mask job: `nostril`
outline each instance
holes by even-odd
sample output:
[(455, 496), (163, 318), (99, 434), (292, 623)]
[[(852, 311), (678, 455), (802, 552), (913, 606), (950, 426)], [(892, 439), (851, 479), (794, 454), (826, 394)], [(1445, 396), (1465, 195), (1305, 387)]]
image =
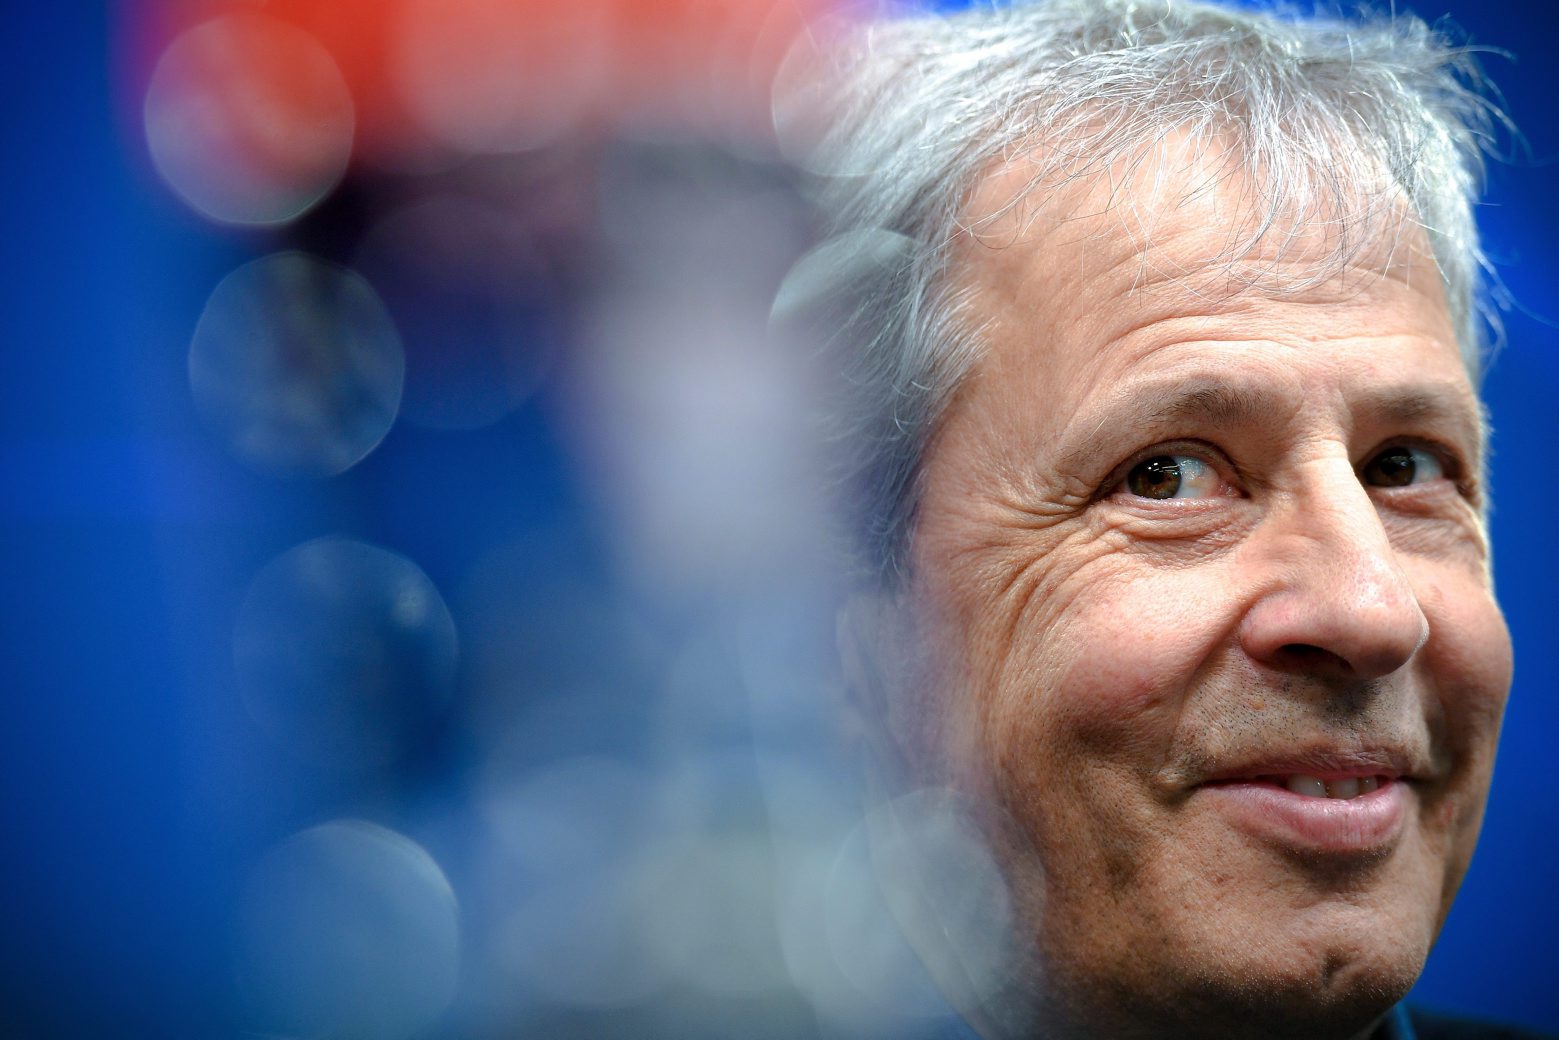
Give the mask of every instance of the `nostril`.
[(1289, 643), (1281, 646), (1277, 653), (1283, 664), (1294, 670), (1305, 671), (1346, 667), (1348, 663), (1336, 653), (1312, 644), (1298, 643)]

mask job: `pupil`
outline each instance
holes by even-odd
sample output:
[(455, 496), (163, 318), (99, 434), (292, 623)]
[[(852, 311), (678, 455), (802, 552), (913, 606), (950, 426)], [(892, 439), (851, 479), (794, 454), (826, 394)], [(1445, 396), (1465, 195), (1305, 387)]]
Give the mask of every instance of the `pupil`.
[(1180, 467), (1172, 457), (1162, 456), (1147, 460), (1133, 469), (1128, 478), (1128, 487), (1132, 493), (1141, 497), (1157, 499), (1166, 499), (1174, 497), (1180, 488), (1181, 480)]
[(1380, 486), (1406, 486), (1412, 483), (1416, 468), (1411, 453), (1401, 450), (1395, 450), (1378, 456), (1371, 467), (1373, 482)]

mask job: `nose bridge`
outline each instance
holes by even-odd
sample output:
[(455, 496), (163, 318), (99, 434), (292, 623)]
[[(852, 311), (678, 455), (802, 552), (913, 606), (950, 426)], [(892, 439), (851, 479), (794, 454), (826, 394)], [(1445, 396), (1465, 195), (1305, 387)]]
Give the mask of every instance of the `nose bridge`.
[(1271, 587), (1252, 605), (1242, 629), (1248, 650), (1256, 657), (1290, 668), (1300, 661), (1313, 668), (1317, 650), (1326, 652), (1321, 657), (1358, 678), (1378, 678), (1404, 666), (1428, 638), (1428, 624), (1409, 576), (1391, 542), (1376, 505), (1346, 458), (1329, 458), (1311, 463), (1275, 515), (1269, 516), (1275, 545)]

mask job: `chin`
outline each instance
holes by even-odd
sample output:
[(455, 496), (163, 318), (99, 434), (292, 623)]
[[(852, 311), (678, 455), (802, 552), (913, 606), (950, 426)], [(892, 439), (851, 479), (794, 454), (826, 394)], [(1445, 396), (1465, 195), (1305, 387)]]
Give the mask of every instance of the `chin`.
[[(1069, 943), (1058, 933), (1047, 946), (1057, 950), (1058, 958), (1044, 957), (1047, 995), (1037, 998), (1053, 1037), (1175, 1038), (1347, 1040), (1365, 1036), (1413, 986), (1429, 953), (1436, 922), (1388, 899), (1362, 906), (1336, 894), (1300, 909), (1280, 897), (1265, 893), (1245, 906), (1209, 901), (1177, 922), (1153, 919), (1128, 942), (1094, 950), (1102, 959), (1089, 963), (1076, 942), (1079, 921), (1073, 921)], [(1355, 894), (1368, 904), (1370, 892)]]
[(1317, 1040), (1348, 1040), (1368, 1034), (1383, 1015), (1408, 993), (1421, 970), (1424, 958), (1417, 950), (1376, 948), (1368, 951), (1338, 948), (1317, 952), (1303, 951), (1297, 957), (1290, 953), (1288, 962), (1211, 968), (1188, 985), (1179, 1003), (1193, 1014), (1182, 1016), (1174, 1035), (1189, 1037), (1253, 1037)]
[(1106, 1036), (1120, 1040), (1173, 1037), (1184, 1040), (1352, 1040), (1368, 1036), (1379, 1021), (1412, 988), (1423, 962), (1414, 956), (1355, 959), (1341, 956), (1304, 963), (1185, 965), (1174, 979), (1159, 979), (1159, 985), (1145, 988), (1137, 983), (1053, 987), (1047, 996), (1035, 999), (1036, 1012), (1024, 1017), (1048, 1027), (1039, 1034), (1053, 1038), (1094, 1038)]

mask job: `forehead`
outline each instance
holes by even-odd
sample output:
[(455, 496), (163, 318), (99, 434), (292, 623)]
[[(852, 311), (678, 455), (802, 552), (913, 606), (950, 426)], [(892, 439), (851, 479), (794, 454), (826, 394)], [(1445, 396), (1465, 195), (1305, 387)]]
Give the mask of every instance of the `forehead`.
[(991, 172), (969, 198), (952, 278), (968, 296), (973, 320), (983, 327), (988, 353), (976, 373), (1026, 378), (1019, 369), (1042, 363), (1046, 400), (1055, 401), (1133, 376), (1196, 365), (1196, 355), (1215, 371), (1279, 385), (1296, 377), (1296, 363), (1335, 378), (1376, 385), (1426, 383), (1476, 412), (1477, 405), (1457, 347), (1439, 274), (1426, 238), (1397, 192), (1363, 185), (1354, 203), (1290, 200), (1280, 207), (1266, 204), (1258, 171), (1245, 170), (1232, 150), (1175, 136), (1098, 177), (1035, 182), (1036, 159), (1012, 159)]
[[(964, 206), (958, 243), (962, 260), (997, 274), (1034, 274), (1009, 264), (981, 265), (982, 258), (1011, 250), (1020, 264), (1026, 247), (1064, 253), (1047, 273), (1063, 288), (1086, 276), (1090, 290), (1172, 299), (1189, 295), (1220, 303), (1243, 295), (1345, 297), (1371, 278), (1414, 280), (1444, 309), (1443, 291), (1427, 237), (1414, 219), (1404, 195), (1385, 173), (1354, 185), (1328, 184), (1310, 172), (1273, 171), (1248, 165), (1238, 147), (1221, 136), (1176, 131), (1107, 167), (1056, 160), (1060, 144), (1036, 148), (996, 165), (980, 180)], [(1350, 162), (1350, 169), (1371, 169), (1371, 163)]]

